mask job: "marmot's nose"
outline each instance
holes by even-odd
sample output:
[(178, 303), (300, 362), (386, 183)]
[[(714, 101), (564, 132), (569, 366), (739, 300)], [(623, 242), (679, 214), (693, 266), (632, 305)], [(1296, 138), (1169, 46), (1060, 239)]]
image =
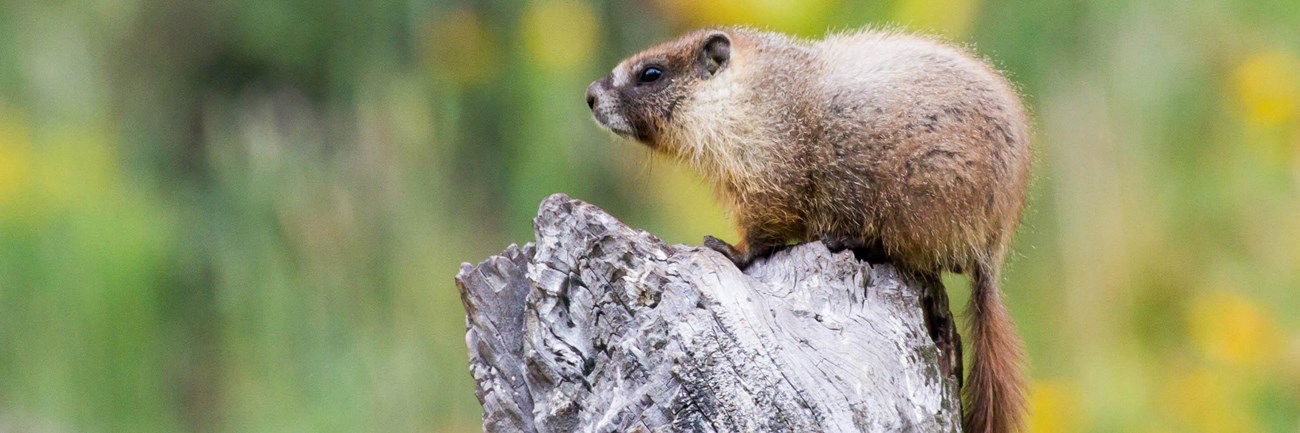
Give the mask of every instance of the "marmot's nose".
[(599, 82), (593, 82), (587, 89), (585, 97), (590, 110), (595, 108), (597, 100), (596, 92)]

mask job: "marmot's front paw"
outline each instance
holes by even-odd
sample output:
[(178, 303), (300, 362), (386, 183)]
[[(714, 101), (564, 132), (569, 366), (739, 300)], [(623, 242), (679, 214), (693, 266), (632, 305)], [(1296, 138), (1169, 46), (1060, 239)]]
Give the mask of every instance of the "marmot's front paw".
[(828, 250), (834, 253), (854, 248), (860, 245), (860, 243), (856, 243), (848, 238), (835, 236), (837, 237), (824, 237), (819, 240), (826, 246)]
[(733, 262), (737, 267), (742, 269), (748, 265), (748, 261), (744, 254), (738, 251), (730, 244), (720, 239), (706, 234), (703, 245), (708, 248), (719, 252)]

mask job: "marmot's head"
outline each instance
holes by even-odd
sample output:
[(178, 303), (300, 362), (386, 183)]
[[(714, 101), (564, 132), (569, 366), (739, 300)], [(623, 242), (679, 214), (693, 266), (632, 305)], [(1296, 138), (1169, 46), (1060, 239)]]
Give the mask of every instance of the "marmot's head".
[(653, 147), (658, 146), (667, 128), (671, 127), (675, 112), (697, 89), (700, 84), (715, 77), (728, 68), (731, 58), (732, 40), (726, 33), (718, 30), (701, 30), (648, 49), (623, 61), (608, 75), (592, 83), (587, 89), (586, 100), (598, 123), (619, 135), (635, 139)]

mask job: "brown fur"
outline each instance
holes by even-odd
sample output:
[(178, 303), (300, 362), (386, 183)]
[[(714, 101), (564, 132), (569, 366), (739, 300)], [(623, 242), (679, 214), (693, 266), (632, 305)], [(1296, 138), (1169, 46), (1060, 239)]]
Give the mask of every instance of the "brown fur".
[[(589, 88), (587, 98), (599, 123), (692, 165), (712, 181), (743, 235), (736, 247), (711, 237), (705, 242), (743, 267), (786, 243), (821, 240), (833, 248), (871, 249), (911, 272), (935, 277), (944, 271), (967, 272), (974, 282), (969, 313), (974, 352), (966, 394), (965, 428), (968, 433), (1002, 433), (1020, 429), (1024, 410), (1023, 349), (997, 290), (999, 271), (1022, 210), (1030, 160), (1028, 126), (1020, 100), (1005, 79), (986, 63), (961, 50), (921, 37), (895, 33), (866, 31), (807, 41), (744, 29), (701, 30), (634, 55)], [(649, 65), (664, 71), (661, 79), (640, 83), (636, 77)]]

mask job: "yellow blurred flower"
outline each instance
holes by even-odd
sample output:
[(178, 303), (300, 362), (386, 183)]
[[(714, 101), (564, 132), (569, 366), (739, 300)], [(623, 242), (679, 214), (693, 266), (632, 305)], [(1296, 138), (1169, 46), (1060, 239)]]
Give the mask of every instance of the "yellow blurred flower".
[(455, 82), (462, 85), (470, 85), (484, 82), (495, 76), (499, 62), (495, 60), (498, 56), (489, 34), (477, 14), (469, 10), (458, 10), (444, 16), (433, 24), (424, 42), (425, 51), (435, 65), (439, 67)]
[(584, 64), (591, 56), (594, 51), (598, 28), (593, 11), (587, 4), (569, 0), (548, 0), (531, 2), (524, 14), (522, 26), (523, 30), (524, 45), (530, 58), (545, 69), (552, 71), (561, 71), (574, 68)]
[(1235, 366), (1250, 367), (1265, 365), (1277, 360), (1283, 336), (1278, 324), (1263, 311), (1251, 300), (1238, 294), (1227, 292), (1219, 292), (1197, 297), (1186, 312), (1186, 318), (1194, 344), (1204, 354), (1212, 359), (1228, 363)]
[(24, 124), (19, 121), (17, 116), (12, 115), (0, 110), (0, 210), (12, 203), (18, 193), (23, 190), (30, 177), (31, 167), (31, 145), (28, 132)]
[(71, 126), (51, 129), (34, 142), (26, 127), (11, 116), (2, 116), (0, 120), (0, 219), (40, 224), (50, 212), (100, 212), (99, 206), (106, 201), (121, 200), (112, 192), (122, 181), (120, 164), (111, 142), (106, 139), (112, 133), (102, 126)]
[(1050, 432), (1065, 433), (1081, 431), (1079, 409), (1081, 405), (1072, 387), (1065, 383), (1052, 381), (1039, 381), (1032, 384), (1029, 405), (1030, 417), (1028, 421), (1028, 432)]
[(747, 25), (763, 29), (816, 36), (826, 32), (825, 23), (827, 15), (830, 11), (831, 2), (827, 0), (764, 0), (730, 1), (666, 0), (658, 0), (659, 7), (677, 21), (687, 26), (694, 27), (729, 25)]
[(1235, 68), (1232, 78), (1232, 85), (1239, 103), (1243, 107), (1246, 120), (1252, 124), (1263, 126), (1273, 126), (1285, 123), (1295, 119), (1300, 98), (1300, 63), (1294, 53), (1285, 50), (1253, 54)]
[(1260, 427), (1253, 421), (1241, 395), (1240, 385), (1231, 378), (1212, 370), (1204, 368), (1195, 368), (1185, 371), (1172, 371), (1166, 376), (1167, 380), (1161, 394), (1163, 403), (1175, 417), (1184, 431), (1214, 433), (1247, 433), (1260, 431)]
[(937, 31), (952, 36), (963, 36), (968, 34), (975, 21), (979, 8), (979, 0), (908, 0), (898, 3), (894, 17), (896, 21), (911, 28), (922, 31)]

